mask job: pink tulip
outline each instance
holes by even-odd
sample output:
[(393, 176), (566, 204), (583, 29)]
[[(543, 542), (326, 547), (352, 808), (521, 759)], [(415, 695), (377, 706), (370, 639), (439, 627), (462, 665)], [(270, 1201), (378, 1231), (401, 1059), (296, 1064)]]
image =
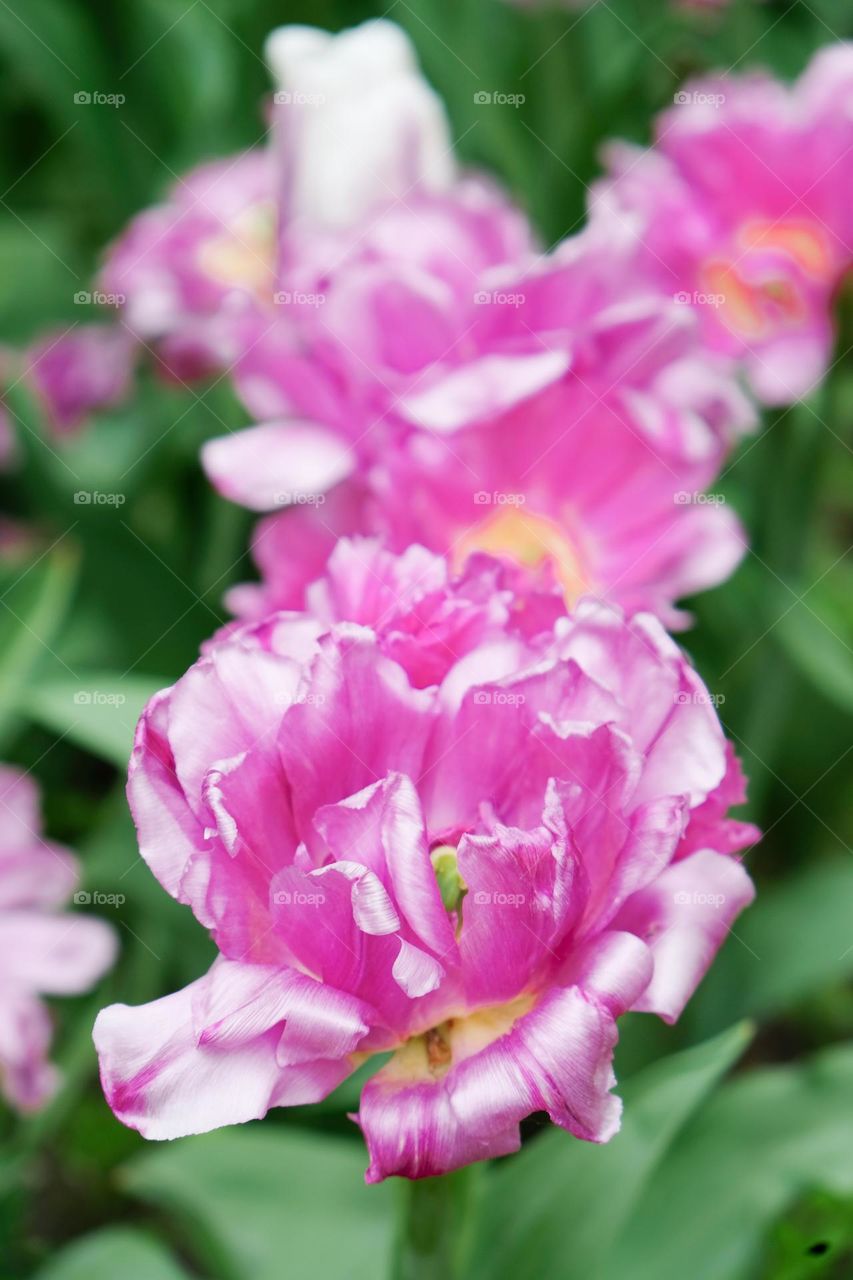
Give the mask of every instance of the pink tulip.
[(752, 410), (734, 382), (696, 346), (694, 316), (644, 284), (637, 266), (637, 241), (592, 229), (539, 260), (512, 270), (486, 266), (474, 247), (490, 242), (472, 223), (468, 251), (432, 278), (419, 274), (414, 294), (404, 287), (400, 263), (349, 263), (313, 283), (325, 305), (297, 309), (293, 357), (266, 345), (279, 340), (272, 329), (239, 367), (245, 397), (282, 415), (288, 402), (293, 414), (211, 441), (203, 450), (204, 466), (221, 493), (256, 510), (290, 507), (259, 525), (254, 547), (264, 584), (233, 592), (229, 603), (243, 617), (261, 616), (272, 608), (302, 608), (305, 587), (321, 570), (338, 535), (377, 533), (397, 552), (418, 541), (462, 564), (477, 549), (553, 574), (570, 601), (590, 592), (628, 609), (652, 609), (671, 626), (683, 621), (674, 600), (724, 580), (741, 559), (746, 542), (735, 516), (705, 495), (735, 437), (752, 423)]
[(25, 355), (26, 374), (43, 403), (49, 424), (58, 435), (73, 433), (95, 412), (113, 407), (123, 402), (131, 389), (137, 350), (132, 336), (119, 325), (87, 324), (45, 335)]
[(853, 261), (853, 222), (849, 197), (853, 168), (853, 44), (839, 43), (819, 51), (795, 85), (789, 88), (767, 75), (726, 76), (688, 83), (658, 120), (655, 145), (648, 152), (623, 143), (612, 144), (607, 153), (609, 177), (593, 191), (592, 214), (608, 225), (636, 224), (646, 249), (646, 270), (658, 286), (698, 313), (707, 345), (742, 364), (757, 394), (767, 403), (782, 404), (806, 395), (825, 374), (834, 341), (832, 306), (835, 293)]
[(200, 166), (175, 183), (165, 202), (138, 215), (109, 252), (99, 283), (106, 296), (120, 300), (123, 322), (138, 341), (155, 354), (162, 373), (188, 382), (226, 367), (236, 356), (228, 326), (228, 307), (243, 297), (260, 298), (267, 304), (274, 289), (276, 220), (271, 157), (265, 150), (256, 149)]
[(48, 1059), (51, 1036), (51, 1018), (42, 996), (75, 995), (90, 989), (114, 961), (115, 934), (103, 921), (60, 911), (77, 884), (76, 863), (67, 850), (42, 838), (38, 793), (30, 777), (11, 766), (0, 766), (0, 1089), (9, 1103), (24, 1112), (44, 1105), (56, 1087), (59, 1075)]
[(165, 888), (212, 932), (220, 953), (209, 972), (186, 989), (139, 1008), (115, 1005), (101, 1012), (94, 1028), (105, 1093), (118, 1118), (149, 1138), (171, 1138), (262, 1117), (270, 1107), (319, 1101), (373, 1054), (393, 1054), (363, 1088), (358, 1116), (370, 1153), (368, 1181), (435, 1174), (519, 1148), (519, 1122), (537, 1110), (586, 1141), (607, 1141), (620, 1126), (611, 1062), (618, 1015), (631, 1008), (676, 1019), (753, 888), (734, 851), (753, 841), (756, 831), (725, 817), (742, 784), (707, 690), (657, 622), (587, 601), (543, 627), (523, 623), (529, 598), (513, 594), (500, 565), (484, 558), (461, 579), (448, 579), (446, 562), (414, 547), (398, 561), (373, 543), (355, 542), (337, 548), (329, 576), (310, 593), (319, 614), (283, 614), (226, 632), (176, 685), (151, 700), (138, 729), (128, 788), (143, 855)]

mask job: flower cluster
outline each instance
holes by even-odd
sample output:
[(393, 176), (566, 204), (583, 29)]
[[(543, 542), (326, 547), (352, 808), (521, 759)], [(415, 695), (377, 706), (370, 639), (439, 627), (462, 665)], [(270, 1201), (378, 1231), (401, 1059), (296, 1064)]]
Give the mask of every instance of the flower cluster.
[(42, 996), (71, 995), (89, 990), (112, 963), (116, 944), (112, 930), (99, 920), (61, 912), (78, 882), (75, 861), (67, 850), (42, 838), (38, 796), (33, 780), (16, 769), (4, 765), (0, 769), (0, 1088), (8, 1102), (22, 1110), (36, 1109), (48, 1099), (56, 1086), (57, 1072), (47, 1059), (51, 1037), (51, 1020)]
[[(25, 365), (58, 431), (128, 394), (133, 365), (147, 353), (171, 380), (228, 377), (253, 424), (206, 441), (200, 464), (220, 494), (260, 515), (251, 544), (260, 579), (231, 589), (228, 622), (179, 681), (151, 700), (138, 724), (128, 789), (142, 855), (167, 892), (190, 907), (219, 949), (210, 971), (186, 988), (136, 1009), (120, 1003), (102, 1011), (94, 1028), (104, 1090), (114, 1113), (148, 1138), (171, 1138), (261, 1117), (272, 1107), (320, 1101), (357, 1070), (366, 1072), (356, 1119), (369, 1147), (368, 1179), (429, 1176), (518, 1149), (521, 1121), (538, 1111), (582, 1140), (606, 1142), (620, 1124), (612, 1062), (618, 1017), (632, 1009), (675, 1021), (754, 890), (741, 858), (759, 832), (729, 812), (745, 801), (745, 782), (711, 694), (669, 634), (689, 622), (679, 602), (728, 578), (747, 549), (745, 531), (714, 488), (761, 402), (783, 404), (809, 393), (831, 359), (834, 298), (852, 262), (853, 45), (824, 49), (791, 88), (755, 73), (687, 83), (660, 119), (651, 148), (611, 144), (584, 229), (545, 250), (522, 211), (490, 177), (460, 168), (443, 104), (422, 76), (407, 37), (384, 20), (338, 34), (285, 26), (268, 39), (270, 137), (263, 146), (197, 167), (111, 246), (97, 284), (114, 320), (37, 343)], [(107, 962), (111, 941), (92, 923), (44, 913), (70, 890), (68, 856), (40, 842), (30, 784), (8, 770), (2, 777), (0, 1062), (8, 1097), (33, 1106), (50, 1088), (42, 992), (82, 989)]]

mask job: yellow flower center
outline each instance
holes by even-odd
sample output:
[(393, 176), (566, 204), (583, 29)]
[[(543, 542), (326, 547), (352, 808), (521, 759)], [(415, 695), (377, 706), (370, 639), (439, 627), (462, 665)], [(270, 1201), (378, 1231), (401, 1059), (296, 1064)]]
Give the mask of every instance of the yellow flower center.
[(274, 280), (276, 244), (276, 217), (274, 205), (264, 202), (247, 208), (222, 232), (203, 241), (197, 251), (197, 262), (201, 270), (217, 283), (230, 287), (238, 287), (260, 296), (267, 296), (272, 289)]
[(736, 235), (736, 260), (717, 259), (706, 262), (700, 272), (702, 291), (717, 300), (721, 315), (730, 329), (747, 339), (762, 337), (780, 329), (801, 323), (808, 314), (807, 298), (795, 275), (774, 275), (756, 281), (746, 278), (737, 260), (752, 253), (775, 252), (785, 257), (803, 274), (821, 283), (829, 283), (836, 269), (828, 241), (818, 226), (811, 222), (790, 219), (777, 221), (754, 220), (744, 223)]
[(441, 1080), (454, 1065), (474, 1055), (510, 1031), (514, 1024), (531, 1009), (535, 1001), (534, 995), (525, 995), (502, 1005), (486, 1008), (465, 1016), (449, 1018), (440, 1024), (410, 1038), (397, 1050), (383, 1069), (383, 1078), (394, 1083), (403, 1084), (426, 1080)]
[(453, 559), (455, 568), (460, 569), (471, 554), (481, 552), (508, 559), (527, 568), (536, 568), (550, 560), (569, 608), (584, 594), (593, 589), (589, 574), (578, 548), (564, 529), (551, 519), (513, 506), (496, 512), (466, 532), (455, 544)]

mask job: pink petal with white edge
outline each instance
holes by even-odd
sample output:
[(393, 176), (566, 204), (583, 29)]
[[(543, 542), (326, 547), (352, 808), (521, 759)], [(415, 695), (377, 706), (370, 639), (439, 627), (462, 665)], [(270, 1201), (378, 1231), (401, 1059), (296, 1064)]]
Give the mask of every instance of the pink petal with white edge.
[(358, 1118), (370, 1152), (369, 1184), (395, 1174), (415, 1178), (440, 1174), (474, 1161), (509, 1153), (520, 1146), (519, 1122), (534, 1111), (547, 1110), (554, 1122), (585, 1140), (604, 1142), (619, 1128), (620, 1102), (609, 1093), (614, 1081), (610, 1060), (617, 1037), (615, 1017), (637, 999), (651, 977), (651, 960), (646, 946), (628, 934), (604, 934), (575, 966), (580, 985), (553, 988), (513, 1022), (511, 1005), (448, 1023), (452, 1060), (447, 1070), (431, 1066), (425, 1039), (412, 1041), (364, 1086)]
[(324, 428), (309, 423), (272, 422), (208, 441), (202, 448), (202, 462), (209, 479), (224, 496), (255, 511), (270, 511), (312, 497), (319, 497), (347, 476), (353, 468), (354, 460), (350, 449), (338, 435)]
[(517, 356), (487, 355), (448, 375), (427, 390), (403, 398), (400, 407), (403, 416), (416, 425), (441, 433), (452, 433), (466, 426), (500, 414), (532, 396), (560, 378), (567, 372), (571, 362), (568, 353), (546, 351)]
[[(170, 1139), (262, 1117), (271, 1106), (304, 1104), (322, 1099), (354, 1069), (349, 1055), (368, 1028), (359, 1015), (366, 1007), (349, 997), (288, 971), (218, 962), (210, 973), (185, 989), (144, 1006), (114, 1005), (102, 1011), (95, 1024), (94, 1038), (100, 1061), (102, 1086), (111, 1107), (122, 1122), (151, 1139)], [(212, 993), (216, 1022), (204, 1032), (194, 1031), (194, 1016)]]
[(654, 962), (654, 972), (647, 988), (633, 1007), (639, 1011), (656, 1013), (669, 1023), (676, 1020), (706, 972), (736, 917), (754, 899), (755, 891), (751, 879), (741, 864), (733, 858), (704, 849), (672, 865), (652, 883), (631, 897), (614, 920), (614, 927), (631, 931), (648, 943)]

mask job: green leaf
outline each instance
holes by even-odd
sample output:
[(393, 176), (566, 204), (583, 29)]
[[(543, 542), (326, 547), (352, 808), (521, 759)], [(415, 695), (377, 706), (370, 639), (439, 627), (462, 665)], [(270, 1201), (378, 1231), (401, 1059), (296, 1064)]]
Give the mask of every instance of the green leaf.
[(364, 1186), (365, 1152), (361, 1144), (324, 1136), (308, 1136), (268, 1122), (261, 1126), (245, 1126), (175, 1142), (136, 1159), (123, 1170), (124, 1188), (178, 1218), (217, 1274), (232, 1280), (297, 1280), (307, 1277), (345, 1277), (349, 1280), (376, 1280), (387, 1273), (393, 1228), (394, 1190), (386, 1184), (370, 1188)]
[(79, 677), (47, 681), (22, 693), (19, 708), (37, 722), (124, 770), (130, 757), (135, 725), (143, 708), (150, 697), (170, 682), (138, 676), (122, 676), (116, 673), (90, 673), (81, 673)]
[(78, 558), (73, 548), (61, 541), (51, 553), (24, 570), (0, 595), (0, 721), (17, 709), (22, 689), (36, 667), (47, 659), (55, 658), (53, 647), (54, 638), (65, 616), (76, 578)]
[(36, 1280), (115, 1280), (119, 1277), (126, 1277), (130, 1280), (187, 1280), (188, 1273), (182, 1269), (164, 1247), (148, 1236), (137, 1230), (117, 1227), (105, 1229), (76, 1241), (64, 1249), (37, 1273)]
[(751, 1035), (748, 1026), (742, 1023), (711, 1041), (660, 1061), (628, 1082), (622, 1090), (625, 1104), (621, 1131), (609, 1144), (598, 1146), (575, 1140), (561, 1130), (553, 1129), (496, 1169), (483, 1211), (475, 1276), (490, 1280), (595, 1280), (630, 1274), (608, 1268), (609, 1251), (648, 1181), (684, 1122), (743, 1051)]
[(832, 703), (853, 714), (853, 650), (844, 637), (847, 628), (843, 620), (829, 615), (826, 601), (821, 601), (819, 614), (813, 601), (811, 609), (805, 603), (797, 605), (779, 621), (776, 630), (780, 642), (790, 658), (817, 690)]
[(819, 1277), (830, 1280), (849, 1275), (853, 1264), (853, 1202), (848, 1198), (833, 1197), (821, 1192), (809, 1194), (800, 1201), (778, 1222), (774, 1224), (757, 1280), (809, 1280)]
[(853, 1108), (853, 1047), (847, 1045), (825, 1051), (801, 1066), (756, 1070), (732, 1082), (702, 1109), (678, 1139), (639, 1202), (627, 1229), (618, 1241), (611, 1262), (611, 1275), (649, 1280), (751, 1280), (770, 1225), (807, 1190), (818, 1187), (842, 1196), (853, 1192)]
[(850, 904), (853, 899), (853, 861), (844, 858), (817, 865), (759, 894), (755, 904), (736, 925), (736, 936), (728, 940), (685, 1015), (691, 1025), (714, 1031), (733, 1017), (773, 1015), (824, 985), (853, 973), (853, 939), (850, 926)]

